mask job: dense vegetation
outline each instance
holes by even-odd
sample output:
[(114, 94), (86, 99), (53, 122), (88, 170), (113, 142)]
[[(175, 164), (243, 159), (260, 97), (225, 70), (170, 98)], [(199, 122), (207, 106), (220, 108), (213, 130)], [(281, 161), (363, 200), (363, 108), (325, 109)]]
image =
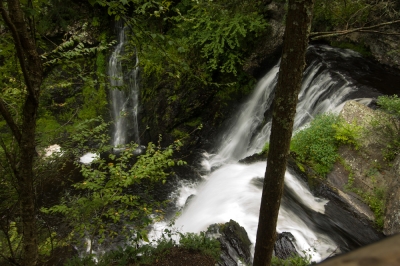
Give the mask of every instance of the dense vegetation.
[[(173, 172), (173, 167), (186, 164), (175, 155), (183, 149), (197, 147), (196, 130), (206, 123), (209, 135), (215, 133), (214, 127), (220, 126), (234, 105), (249, 93), (255, 82), (255, 76), (248, 70), (249, 59), (259, 56), (258, 48), (271, 34), (271, 11), (265, 7), (270, 1), (282, 8), (285, 1), (197, 0), (168, 1), (122, 0), (23, 0), (21, 3), (29, 33), (40, 56), (43, 70), (34, 141), (36, 148), (33, 166), (37, 238), (41, 263), (48, 261), (55, 250), (64, 247), (66, 251), (78, 242), (91, 253), (94, 245), (110, 243), (121, 238), (137, 243), (148, 240), (146, 226), (156, 220), (163, 218), (164, 199), (154, 198), (155, 185), (164, 183)], [(147, 146), (146, 152), (138, 157), (132, 155), (138, 144), (130, 143), (122, 147), (125, 151), (118, 156), (108, 153), (112, 149), (109, 144), (110, 120), (107, 94), (112, 89), (107, 71), (107, 59), (115, 43), (115, 29), (119, 24), (126, 28), (128, 42), (121, 60), (126, 70), (136, 67), (134, 58), (138, 55), (142, 87), (141, 94), (142, 110), (141, 133)], [(3, 112), (0, 122), (0, 263), (19, 264), (23, 257), (23, 226), (19, 184), (16, 172), (21, 154), (18, 141)], [(377, 18), (397, 19), (398, 3), (390, 1), (337, 1), (316, 1), (314, 31), (329, 31), (369, 25)], [(24, 69), (18, 59), (11, 28), (3, 16), (0, 20), (0, 93), (1, 105), (7, 109), (17, 127), (22, 126), (24, 102), (28, 95)], [(335, 148), (338, 142), (356, 145), (353, 128), (328, 120), (337, 127), (305, 133), (313, 127), (297, 135), (299, 142), (292, 147), (301, 162), (310, 162), (320, 174), (326, 174), (336, 157)], [(313, 143), (313, 147), (302, 147), (308, 142), (299, 139), (317, 138), (318, 132), (327, 137), (333, 146), (325, 146), (326, 141)], [(80, 164), (77, 159), (86, 152), (101, 154), (91, 165)], [(61, 151), (49, 157), (45, 156), (47, 147), (54, 144), (61, 145)], [(387, 151), (389, 157), (398, 154), (399, 142), (396, 138)], [(198, 236), (186, 235), (189, 245), (196, 242)], [(7, 13), (8, 1), (0, 1), (2, 10)], [(328, 149), (330, 156), (322, 156)], [(133, 255), (141, 251), (132, 249)], [(159, 242), (168, 246), (170, 242)], [(380, 102), (385, 107), (385, 99)], [(82, 244), (84, 237), (88, 243)]]
[(333, 114), (323, 114), (315, 118), (308, 127), (299, 131), (294, 134), (291, 144), (291, 151), (295, 153), (296, 158), (299, 162), (306, 163), (312, 167), (319, 175), (324, 176), (329, 173), (333, 165), (339, 159), (338, 149), (339, 145), (344, 144), (354, 145), (357, 150), (358, 146), (357, 139), (360, 136), (361, 128), (354, 124), (348, 124), (337, 116)]

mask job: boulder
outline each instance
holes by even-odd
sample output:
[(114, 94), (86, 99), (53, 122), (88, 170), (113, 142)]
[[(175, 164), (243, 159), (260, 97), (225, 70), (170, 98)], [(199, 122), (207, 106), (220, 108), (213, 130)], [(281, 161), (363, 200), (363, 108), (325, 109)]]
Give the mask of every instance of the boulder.
[(250, 264), (252, 259), (250, 250), (251, 242), (248, 237), (246, 230), (233, 220), (231, 220), (224, 224), (214, 224), (210, 226), (207, 231), (208, 236), (212, 237), (216, 237), (219, 241), (221, 245), (221, 259), (217, 265), (224, 266), (235, 266), (239, 265), (239, 260), (247, 264)]
[(287, 259), (294, 256), (299, 255), (293, 243), (295, 240), (294, 236), (289, 232), (283, 232), (279, 234), (278, 235), (275, 243), (274, 250), (274, 256), (275, 256), (281, 259)]

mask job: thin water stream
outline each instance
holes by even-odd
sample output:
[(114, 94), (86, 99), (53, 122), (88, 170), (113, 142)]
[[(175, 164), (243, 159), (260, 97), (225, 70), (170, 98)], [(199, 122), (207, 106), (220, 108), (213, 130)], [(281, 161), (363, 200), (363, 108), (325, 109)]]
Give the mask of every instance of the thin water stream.
[(130, 71), (125, 70), (122, 65), (121, 57), (124, 53), (126, 42), (126, 28), (120, 25), (118, 28), (118, 43), (110, 57), (108, 67), (108, 72), (110, 83), (110, 93), (111, 113), (114, 124), (114, 128), (112, 134), (112, 145), (115, 147), (125, 144), (131, 140), (140, 145), (140, 141), (138, 125), (139, 92), (139, 84), (138, 80), (139, 70), (138, 66), (139, 60), (136, 53), (136, 66)]

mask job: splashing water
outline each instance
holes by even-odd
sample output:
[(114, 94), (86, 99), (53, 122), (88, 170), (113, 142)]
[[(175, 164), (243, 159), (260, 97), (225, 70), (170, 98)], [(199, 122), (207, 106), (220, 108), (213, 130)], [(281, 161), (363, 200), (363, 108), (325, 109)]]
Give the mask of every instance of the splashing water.
[[(269, 137), (271, 124), (270, 120), (265, 121), (265, 113), (271, 106), (279, 68), (279, 64), (271, 69), (258, 83), (253, 93), (236, 114), (236, 119), (226, 131), (215, 154), (208, 154), (202, 163), (203, 170), (209, 172), (204, 182), (197, 187), (195, 195), (174, 225), (184, 232), (200, 232), (213, 223), (223, 223), (233, 219), (246, 229), (250, 239), (254, 245), (256, 236), (261, 195), (261, 186), (266, 166), (266, 162), (260, 162), (247, 165), (236, 162), (240, 159), (260, 151)], [(337, 51), (327, 47), (320, 47), (319, 51), (321, 55), (310, 63), (304, 73), (302, 88), (300, 94), (294, 126), (295, 130), (301, 128), (309, 122), (318, 114), (326, 112), (339, 112), (344, 103), (352, 93), (359, 90), (353, 81), (341, 72), (333, 72), (329, 67), (329, 61), (324, 60), (324, 53)], [(279, 214), (277, 232), (287, 231), (292, 233), (296, 240), (295, 244), (298, 251), (316, 249), (311, 255), (314, 261), (318, 261), (327, 257), (336, 249), (336, 244), (329, 236), (322, 232), (315, 230), (315, 226), (306, 223), (301, 217), (307, 216), (308, 209), (319, 213), (324, 213), (324, 206), (328, 201), (313, 196), (306, 185), (295, 174), (287, 172), (285, 176), (285, 194), (283, 202), (296, 201), (296, 204), (282, 204)], [(357, 53), (345, 50), (339, 50), (338, 55), (344, 58), (359, 57)], [(359, 99), (367, 104), (371, 99)], [(182, 194), (179, 203), (188, 196)]]

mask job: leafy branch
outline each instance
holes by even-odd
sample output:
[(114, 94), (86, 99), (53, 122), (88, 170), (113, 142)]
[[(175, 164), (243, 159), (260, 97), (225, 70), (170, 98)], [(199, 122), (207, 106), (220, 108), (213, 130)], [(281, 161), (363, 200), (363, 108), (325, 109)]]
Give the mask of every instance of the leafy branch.
[[(65, 59), (66, 60), (70, 60), (86, 56), (91, 54), (95, 54), (108, 49), (116, 43), (116, 41), (113, 41), (107, 44), (103, 42), (95, 47), (86, 47), (84, 40), (85, 33), (84, 33), (73, 35), (70, 38), (59, 45), (49, 53), (45, 53), (41, 55), (42, 60), (46, 60), (44, 61), (43, 66), (48, 68), (48, 67), (63, 63)], [(87, 25), (87, 22), (82, 27), (84, 31)]]
[[(129, 228), (125, 226), (122, 232), (129, 236), (128, 232), (140, 230), (157, 218), (161, 218), (163, 213), (160, 209), (162, 203), (146, 200), (153, 184), (158, 183), (165, 183), (167, 178), (170, 174), (169, 168), (175, 165), (182, 165), (186, 163), (172, 158), (173, 153), (183, 145), (177, 140), (174, 144), (164, 149), (152, 143), (149, 143), (144, 154), (138, 156), (134, 155), (139, 146), (133, 143), (121, 146), (119, 155), (110, 154), (105, 158), (98, 157), (89, 165), (77, 164), (84, 179), (72, 186), (79, 192), (76, 196), (66, 195), (62, 203), (47, 209), (43, 208), (42, 211), (46, 213), (63, 214), (76, 233), (82, 237), (88, 236), (91, 242), (97, 240), (99, 244), (117, 234), (114, 228), (117, 223), (132, 224)], [(80, 132), (73, 136), (73, 146), (78, 147), (70, 152), (80, 155), (83, 150), (100, 153), (111, 150), (107, 133), (107, 124), (98, 119), (95, 119), (82, 124), (78, 130)], [(98, 149), (88, 149), (88, 139), (97, 144)], [(99, 123), (96, 127), (93, 123)]]

